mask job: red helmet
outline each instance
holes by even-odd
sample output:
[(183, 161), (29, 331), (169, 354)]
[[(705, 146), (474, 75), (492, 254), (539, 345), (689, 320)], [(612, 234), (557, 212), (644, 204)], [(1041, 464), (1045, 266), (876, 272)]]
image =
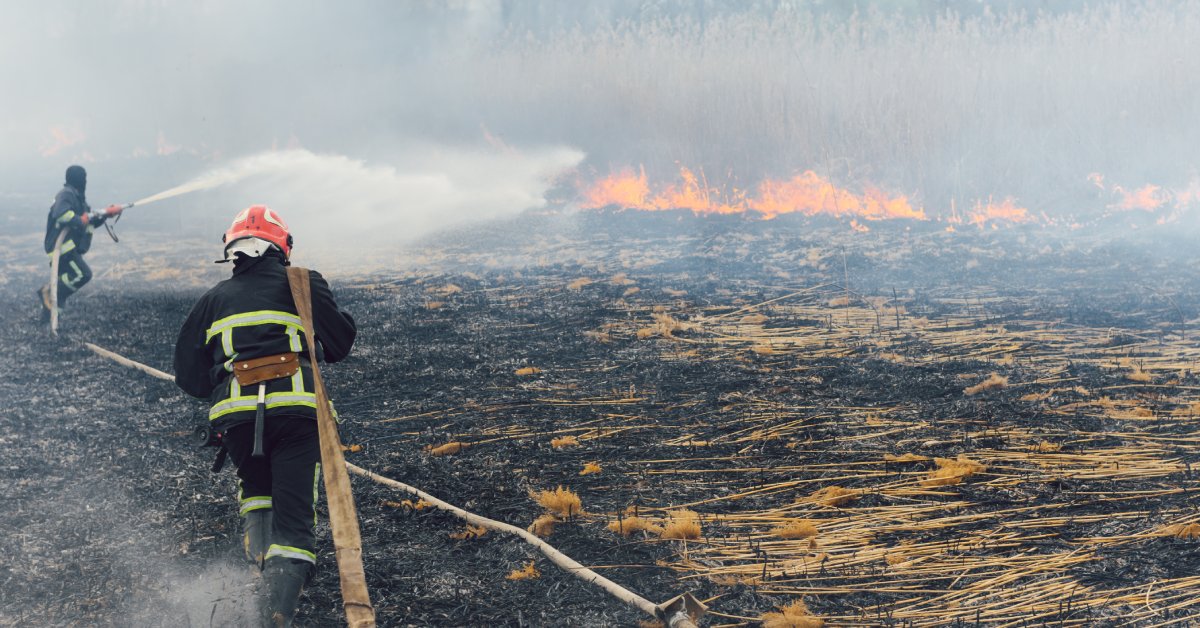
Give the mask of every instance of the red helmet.
[(240, 212), (235, 218), (223, 237), (223, 242), (227, 245), (239, 239), (249, 237), (261, 238), (277, 246), (289, 257), (292, 246), (292, 238), (286, 224), (278, 214), (264, 205), (254, 205)]

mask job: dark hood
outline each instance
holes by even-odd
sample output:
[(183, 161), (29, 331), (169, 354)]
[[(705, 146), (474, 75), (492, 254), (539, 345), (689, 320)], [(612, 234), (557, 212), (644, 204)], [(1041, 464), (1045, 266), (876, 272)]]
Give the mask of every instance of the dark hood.
[(79, 192), (81, 196), (85, 195), (87, 180), (86, 170), (82, 166), (76, 165), (72, 165), (66, 170), (65, 177), (65, 181), (66, 185), (70, 186)]

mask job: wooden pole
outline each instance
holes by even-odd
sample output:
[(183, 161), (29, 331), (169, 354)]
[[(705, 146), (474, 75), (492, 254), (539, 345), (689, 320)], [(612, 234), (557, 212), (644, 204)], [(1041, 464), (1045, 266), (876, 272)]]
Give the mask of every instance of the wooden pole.
[(54, 336), (57, 336), (58, 316), (57, 296), (59, 263), (61, 246), (68, 230), (64, 228), (59, 233), (57, 237), (52, 251), (51, 270), (51, 274), (49, 286), (50, 306), (50, 319), (51, 331)]
[(303, 268), (288, 267), (288, 277), (293, 297), (304, 328), (315, 389), (322, 467), (345, 613), (348, 625), (352, 628), (374, 628), (375, 614), (369, 598), (362, 559), (361, 539), (357, 516), (337, 428), (320, 372), (315, 350), (316, 337), (313, 323), (309, 271)]

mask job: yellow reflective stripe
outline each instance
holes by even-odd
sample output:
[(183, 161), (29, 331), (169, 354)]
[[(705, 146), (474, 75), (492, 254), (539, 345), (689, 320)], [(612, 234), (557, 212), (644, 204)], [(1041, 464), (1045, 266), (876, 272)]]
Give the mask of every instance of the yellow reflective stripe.
[(240, 500), (239, 516), (243, 516), (252, 511), (272, 508), (272, 498), (269, 496), (264, 496), (260, 497), (253, 497)]
[(62, 283), (73, 292), (79, 288), (75, 285), (81, 278), (82, 280), (83, 273), (74, 260), (70, 260), (69, 265), (75, 274), (72, 276), (68, 273), (63, 273), (60, 278)]
[(69, 211), (63, 213), (56, 221), (57, 224), (61, 224), (69, 221), (75, 217), (77, 213), (72, 210), (67, 210)]
[[(76, 245), (73, 240), (68, 239), (64, 241), (59, 250), (59, 254), (62, 255), (67, 253), (75, 249)], [(55, 253), (52, 251), (46, 255), (52, 257)]]
[[(314, 393), (292, 392), (266, 394), (266, 409), (298, 406), (316, 408), (316, 397)], [(255, 409), (257, 405), (257, 395), (233, 397), (213, 405), (210, 409), (209, 418), (213, 420), (230, 413)]]
[(317, 510), (316, 508), (319, 497), (318, 493), (321, 474), (321, 467), (320, 462), (316, 462), (314, 470), (313, 495), (313, 525), (316, 526), (317, 522)]
[(295, 392), (304, 392), (303, 369), (298, 369), (291, 377), (292, 391)]
[(298, 548), (287, 546), (271, 544), (266, 554), (266, 559), (277, 557), (290, 558), (315, 563), (315, 553)]
[(302, 348), (299, 336), (299, 327), (288, 326), (285, 331), (289, 337), (290, 343), (290, 349), (294, 352), (298, 353), (302, 351)]
[(281, 311), (263, 310), (242, 313), (229, 316), (215, 321), (206, 332), (206, 342), (219, 333), (238, 327), (250, 326), (262, 324), (279, 324), (287, 327), (302, 328), (301, 320), (297, 315)]
[[(236, 354), (233, 347), (232, 340), (232, 327), (221, 331), (221, 339), (223, 352), (230, 360), (232, 362), (233, 358)], [(233, 371), (231, 367), (229, 371)]]

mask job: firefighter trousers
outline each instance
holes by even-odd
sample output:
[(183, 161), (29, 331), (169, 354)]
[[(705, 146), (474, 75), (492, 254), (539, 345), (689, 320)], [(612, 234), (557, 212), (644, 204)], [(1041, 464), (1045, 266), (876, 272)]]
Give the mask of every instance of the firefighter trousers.
[(61, 308), (69, 297), (75, 293), (92, 279), (93, 273), (81, 254), (75, 249), (60, 256), (58, 269), (59, 275), (58, 279), (59, 283), (57, 293), (57, 305)]
[(290, 558), (315, 564), (315, 540), (316, 506), (320, 476), (320, 449), (316, 420), (305, 417), (269, 416), (264, 420), (263, 441), (264, 457), (252, 458), (254, 423), (243, 423), (229, 429), (224, 436), (225, 446), (237, 468), (239, 480), (239, 513), (243, 518), (250, 512), (265, 508), (273, 509), (272, 527), (269, 546), (265, 558)]

